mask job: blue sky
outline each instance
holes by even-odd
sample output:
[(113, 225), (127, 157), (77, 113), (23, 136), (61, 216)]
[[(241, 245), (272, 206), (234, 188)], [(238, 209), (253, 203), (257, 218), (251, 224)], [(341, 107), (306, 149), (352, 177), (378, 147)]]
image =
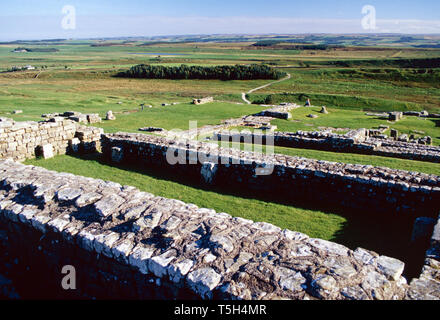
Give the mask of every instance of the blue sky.
[[(376, 10), (376, 32), (417, 33), (440, 33), (440, 0), (420, 0), (380, 1), (358, 0), (345, 1), (335, 0), (331, 1), (315, 0), (304, 1), (284, 0), (155, 0), (145, 0), (106, 1), (100, 0), (15, 0), (0, 2), (0, 40), (56, 38), (68, 38), (134, 36), (147, 36), (177, 34), (240, 33), (348, 33), (365, 32), (361, 24), (362, 15), (361, 10), (364, 5), (373, 5)], [(61, 10), (66, 5), (72, 5), (76, 10), (75, 30), (63, 30), (61, 22), (64, 16)]]

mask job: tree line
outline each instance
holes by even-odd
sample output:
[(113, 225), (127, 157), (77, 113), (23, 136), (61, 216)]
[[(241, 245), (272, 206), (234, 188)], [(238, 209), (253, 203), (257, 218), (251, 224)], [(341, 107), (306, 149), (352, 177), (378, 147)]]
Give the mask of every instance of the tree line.
[(229, 65), (206, 67), (207, 66), (190, 66), (186, 65), (176, 66), (171, 66), (151, 65), (141, 64), (131, 67), (129, 70), (118, 73), (117, 76), (122, 77), (138, 78), (161, 79), (196, 79), (207, 80), (211, 79), (226, 80), (242, 80), (265, 79), (280, 79), (288, 74), (281, 72), (266, 65), (261, 65), (253, 64), (248, 66), (240, 65), (231, 66)]

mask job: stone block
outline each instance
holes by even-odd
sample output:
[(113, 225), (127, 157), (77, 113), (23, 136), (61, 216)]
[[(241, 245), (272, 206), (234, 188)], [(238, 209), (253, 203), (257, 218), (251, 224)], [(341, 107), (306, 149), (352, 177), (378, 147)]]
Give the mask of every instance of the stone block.
[(385, 256), (381, 256), (377, 259), (377, 263), (378, 267), (384, 274), (388, 279), (393, 280), (395, 281), (399, 279), (404, 269), (405, 264), (401, 261), (394, 258), (389, 257)]
[(37, 156), (43, 157), (44, 159), (48, 159), (54, 157), (54, 149), (52, 144), (43, 144), (45, 145), (38, 146), (37, 149)]
[(214, 269), (210, 268), (202, 268), (194, 271), (188, 274), (187, 278), (187, 282), (190, 288), (195, 292), (201, 296), (202, 298), (207, 299), (212, 298), (212, 290), (219, 285), (222, 278), (220, 274), (217, 273)]

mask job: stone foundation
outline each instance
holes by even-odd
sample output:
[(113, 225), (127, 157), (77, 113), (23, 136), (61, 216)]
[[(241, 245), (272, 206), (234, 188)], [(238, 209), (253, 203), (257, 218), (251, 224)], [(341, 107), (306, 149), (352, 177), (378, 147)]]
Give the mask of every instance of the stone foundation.
[[(45, 154), (53, 153), (55, 155), (60, 154), (64, 154), (69, 151), (76, 152), (75, 144), (77, 143), (79, 150), (86, 152), (95, 152), (100, 144), (100, 137), (103, 129), (81, 126), (74, 122), (63, 118), (53, 118), (47, 121), (37, 122), (16, 122), (10, 119), (4, 118), (0, 118), (0, 159), (10, 158), (19, 161), (36, 157), (40, 155), (46, 157)], [(79, 138), (79, 142), (75, 142), (75, 138)]]
[(237, 142), (252, 141), (260, 141), (264, 144), (268, 141), (273, 141), (274, 145), (282, 147), (311, 149), (328, 151), (374, 155), (440, 163), (440, 147), (406, 142), (396, 141), (389, 139), (380, 139), (367, 136), (368, 129), (359, 129), (357, 130), (352, 130), (343, 135), (328, 132), (310, 131), (284, 132), (276, 132), (268, 134), (254, 133), (233, 133), (226, 131), (215, 133), (213, 139), (220, 141), (233, 141)]

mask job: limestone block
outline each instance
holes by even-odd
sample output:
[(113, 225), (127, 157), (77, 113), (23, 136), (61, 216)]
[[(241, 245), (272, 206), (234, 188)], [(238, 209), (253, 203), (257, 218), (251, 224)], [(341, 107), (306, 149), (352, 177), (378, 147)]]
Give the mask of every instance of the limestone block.
[(111, 194), (109, 195), (104, 197), (100, 200), (94, 204), (95, 209), (98, 214), (103, 217), (107, 217), (113, 213), (115, 213), (118, 208), (125, 200), (116, 194)]
[(129, 239), (125, 239), (117, 243), (112, 249), (112, 253), (115, 258), (123, 262), (127, 263), (129, 255), (134, 245), (133, 241)]
[(167, 274), (167, 270), (170, 263), (176, 258), (176, 254), (175, 250), (170, 250), (158, 256), (154, 257), (149, 260), (148, 268), (151, 273), (160, 278), (162, 278)]
[(129, 257), (129, 264), (137, 268), (143, 274), (147, 274), (149, 273), (148, 266), (149, 262), (149, 258), (154, 254), (155, 250), (154, 248), (147, 247), (141, 244), (138, 244), (133, 250), (130, 254)]
[(169, 231), (173, 230), (178, 227), (178, 226), (182, 221), (181, 219), (175, 216), (171, 216), (170, 218), (161, 225), (162, 229)]
[(77, 237), (78, 244), (83, 248), (89, 251), (93, 251), (94, 249), (94, 241), (96, 237), (97, 234), (96, 234), (98, 230), (94, 229), (83, 229), (78, 233)]
[(330, 297), (337, 289), (337, 281), (332, 277), (327, 275), (323, 275), (312, 281), (311, 285), (313, 289), (315, 294), (320, 298), (321, 298), (325, 299)]
[(45, 144), (38, 147), (38, 151), (39, 155), (45, 159), (48, 159), (53, 157), (54, 155), (54, 149), (52, 144)]
[(282, 267), (279, 267), (275, 269), (275, 276), (280, 278), (279, 283), (282, 289), (286, 290), (295, 291), (301, 291), (305, 288), (306, 280), (302, 275), (300, 272), (286, 268)]
[(95, 250), (97, 253), (101, 253), (106, 256), (110, 258), (114, 256), (112, 251), (114, 244), (118, 241), (120, 237), (119, 236), (116, 232), (108, 232), (106, 233), (102, 233), (95, 238), (94, 245)]
[(194, 265), (194, 261), (189, 259), (185, 259), (185, 260), (179, 262), (174, 264), (174, 263), (170, 264), (168, 268), (168, 272), (170, 280), (175, 283), (178, 283), (182, 281), (184, 277), (190, 270), (193, 266)]
[(377, 260), (377, 265), (378, 267), (384, 274), (386, 276), (391, 280), (398, 280), (402, 273), (404, 269), (405, 264), (401, 261), (394, 258), (389, 257), (385, 256), (380, 256)]
[(202, 268), (194, 271), (188, 274), (187, 279), (188, 284), (191, 289), (198, 294), (203, 298), (212, 298), (212, 290), (219, 285), (222, 277), (214, 269), (210, 268)]
[(65, 188), (56, 192), (57, 197), (59, 201), (70, 201), (74, 200), (79, 197), (82, 193), (82, 190), (77, 188)]
[(374, 263), (375, 259), (379, 256), (377, 254), (371, 251), (366, 250), (362, 248), (357, 248), (353, 253), (353, 255), (356, 259), (360, 261), (364, 264), (366, 265)]
[(21, 222), (27, 224), (31, 224), (31, 221), (34, 216), (38, 213), (38, 210), (30, 208), (26, 208), (26, 207), (19, 213), (18, 217)]
[(308, 243), (317, 248), (329, 254), (333, 254), (337, 255), (346, 256), (348, 255), (349, 249), (346, 247), (342, 245), (325, 240), (321, 239), (316, 239), (310, 238), (312, 239), (307, 240)]
[(62, 232), (64, 229), (70, 222), (68, 219), (64, 218), (60, 218), (58, 217), (48, 222), (48, 226), (52, 228), (52, 230), (56, 231), (57, 232)]
[(106, 118), (104, 119), (109, 120), (116, 120), (116, 117), (114, 116), (112, 111), (110, 109), (106, 114)]
[(46, 233), (47, 229), (47, 225), (46, 224), (51, 220), (49, 216), (45, 214), (37, 214), (39, 215), (34, 215), (31, 219), (31, 224), (42, 233)]
[(23, 210), (23, 205), (17, 204), (13, 204), (6, 209), (5, 208), (3, 214), (4, 214), (6, 218), (12, 221), (17, 222), (19, 221), (19, 215)]
[(88, 193), (82, 192), (82, 194), (77, 198), (75, 202), (75, 206), (81, 208), (88, 205), (92, 204), (99, 200), (103, 197), (101, 194), (94, 192), (86, 192)]
[(210, 239), (208, 240), (213, 243), (215, 247), (219, 247), (226, 251), (228, 253), (233, 251), (234, 249), (233, 243), (228, 237), (220, 235), (211, 235)]

